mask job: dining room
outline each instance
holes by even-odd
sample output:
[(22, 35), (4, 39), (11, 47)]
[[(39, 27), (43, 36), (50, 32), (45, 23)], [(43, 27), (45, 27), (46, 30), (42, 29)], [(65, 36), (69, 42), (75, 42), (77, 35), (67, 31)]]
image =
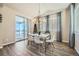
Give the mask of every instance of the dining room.
[[(72, 33), (70, 32), (73, 32), (71, 28), (72, 27), (74, 26), (70, 25), (71, 23), (72, 25), (73, 17), (74, 16), (73, 11), (74, 11), (74, 4), (70, 3), (18, 3), (20, 4), (16, 3), (10, 3), (12, 4), (7, 3), (4, 3), (0, 8), (0, 17), (3, 17), (3, 19), (1, 23), (1, 27), (2, 27), (0, 31), (2, 32), (0, 33), (2, 33), (0, 38), (2, 39), (1, 43), (0, 44), (2, 48), (1, 50), (0, 48), (0, 55), (6, 56), (10, 55), (8, 56), (72, 56), (77, 55), (76, 51), (74, 49), (75, 45), (74, 47), (74, 35), (73, 37), (72, 35), (73, 39), (71, 37)], [(8, 13), (6, 12), (9, 11)], [(71, 13), (73, 14), (73, 15), (72, 15), (71, 14)], [(71, 19), (71, 16), (72, 16), (72, 17)], [(74, 28), (73, 29), (74, 31)]]

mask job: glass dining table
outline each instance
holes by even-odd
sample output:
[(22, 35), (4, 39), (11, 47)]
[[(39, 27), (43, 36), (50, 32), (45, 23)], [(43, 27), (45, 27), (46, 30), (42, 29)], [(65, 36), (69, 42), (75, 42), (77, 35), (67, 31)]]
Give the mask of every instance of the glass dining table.
[[(45, 52), (45, 56), (46, 54), (46, 38), (50, 35), (48, 34), (40, 34), (40, 35), (36, 33), (37, 34), (33, 34), (29, 33), (28, 35), (30, 35), (34, 37), (38, 36), (38, 37), (43, 39), (45, 50), (44, 48)], [(40, 40), (40, 39), (39, 38), (39, 40)]]

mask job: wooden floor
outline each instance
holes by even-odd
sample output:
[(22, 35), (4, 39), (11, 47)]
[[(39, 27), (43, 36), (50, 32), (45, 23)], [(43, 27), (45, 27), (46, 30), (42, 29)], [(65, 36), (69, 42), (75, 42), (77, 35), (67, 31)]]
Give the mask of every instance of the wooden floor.
[[(27, 44), (27, 40), (23, 40), (25, 41), (21, 41), (14, 44), (9, 44), (11, 45), (4, 46), (4, 48), (0, 49), (0, 55), (3, 56), (42, 56), (40, 55), (44, 54), (44, 52), (41, 54), (38, 53), (38, 49), (34, 50), (36, 49), (33, 49), (33, 46), (31, 46), (28, 48)], [(47, 56), (77, 56), (76, 52), (72, 49), (68, 47), (68, 45), (64, 43), (54, 42), (54, 44), (55, 48), (53, 48), (49, 47), (49, 48), (46, 53)], [(52, 49), (53, 50), (52, 54), (51, 51), (49, 49)]]

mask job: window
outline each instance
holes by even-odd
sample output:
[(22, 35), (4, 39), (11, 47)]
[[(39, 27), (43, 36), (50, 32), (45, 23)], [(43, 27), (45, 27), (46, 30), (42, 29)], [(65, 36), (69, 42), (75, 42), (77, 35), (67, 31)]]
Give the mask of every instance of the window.
[(24, 39), (27, 37), (27, 19), (23, 17), (19, 16), (16, 16), (16, 38), (17, 40), (16, 41)]

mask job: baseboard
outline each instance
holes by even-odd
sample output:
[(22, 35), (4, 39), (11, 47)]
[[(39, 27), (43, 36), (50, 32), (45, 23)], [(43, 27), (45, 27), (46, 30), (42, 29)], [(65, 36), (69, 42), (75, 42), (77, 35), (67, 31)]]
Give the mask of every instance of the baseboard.
[(21, 40), (15, 42), (17, 42), (22, 41), (27, 39), (23, 39)]
[(62, 42), (68, 43), (68, 41), (63, 40)]
[(79, 52), (76, 47), (75, 50), (79, 56)]
[(12, 42), (8, 43), (2, 45), (4, 46), (15, 43), (16, 42)]
[(27, 40), (25, 39), (21, 40), (8, 43), (3, 44), (3, 46), (9, 45), (20, 41)]

